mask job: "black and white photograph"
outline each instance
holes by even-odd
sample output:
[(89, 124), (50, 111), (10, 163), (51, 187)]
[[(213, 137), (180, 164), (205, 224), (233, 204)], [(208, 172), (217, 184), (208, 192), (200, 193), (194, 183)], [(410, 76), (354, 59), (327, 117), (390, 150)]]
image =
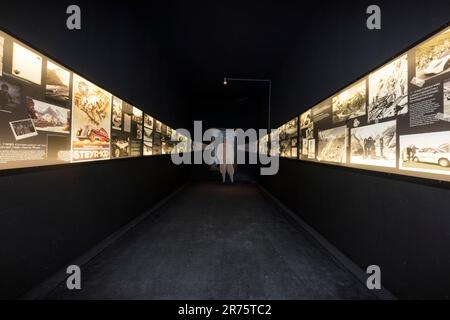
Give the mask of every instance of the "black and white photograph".
[(38, 54), (28, 49), (16, 42), (13, 42), (13, 50), (12, 71), (13, 75), (31, 82), (35, 84), (41, 85), (42, 79), (42, 70), (43, 58)]
[(400, 169), (405, 170), (432, 173), (450, 175), (450, 131), (446, 131), (442, 132), (437, 132), (417, 134), (405, 135), (400, 136)]
[(138, 123), (136, 126), (136, 139), (138, 140), (142, 140), (143, 134), (143, 128), (142, 124)]
[(443, 84), (443, 111), (445, 115), (445, 116), (449, 117), (450, 115), (450, 79)]
[(70, 110), (43, 102), (38, 100), (27, 97), (26, 107), (29, 116), (32, 120), (37, 131), (45, 131), (57, 133), (68, 134), (70, 133), (70, 122), (71, 124)]
[(298, 117), (297, 117), (286, 123), (279, 128), (279, 139), (282, 140), (290, 138), (297, 137), (298, 131)]
[(314, 139), (309, 139), (308, 142), (308, 159), (315, 159), (316, 155), (316, 140)]
[(9, 113), (13, 113), (16, 108), (20, 106), (22, 99), (21, 92), (21, 88), (4, 80), (0, 79), (0, 112)]
[(312, 119), (311, 110), (308, 110), (300, 115), (300, 129), (304, 129), (313, 127), (313, 123)]
[(319, 131), (318, 136), (318, 147), (317, 160), (320, 161), (342, 163), (347, 163), (347, 158), (348, 130), (346, 126), (339, 127), (321, 131)]
[(406, 54), (384, 66), (370, 75), (369, 76), (368, 122), (371, 122), (382, 119), (389, 118), (408, 112), (408, 60)]
[(122, 104), (122, 100), (114, 96), (113, 98), (112, 107), (112, 129), (117, 130), (122, 130), (123, 119)]
[(426, 81), (450, 71), (450, 27), (444, 30), (444, 31), (428, 40), (424, 43), (418, 46), (416, 50), (416, 77), (422, 81)]
[(301, 139), (302, 144), (301, 153), (302, 156), (307, 157), (308, 155), (308, 148), (309, 146), (308, 139), (304, 138)]
[(366, 82), (367, 81), (363, 80), (341, 92), (337, 96), (333, 97), (332, 101), (333, 123), (337, 123), (365, 115), (366, 113)]
[(69, 99), (70, 76), (70, 72), (64, 69), (51, 61), (47, 61), (46, 89), (45, 97), (47, 101), (63, 106), (67, 106)]
[(153, 130), (144, 126), (144, 132), (143, 130), (144, 136), (143, 135), (144, 141), (151, 141), (152, 139)]
[(396, 120), (384, 122), (351, 129), (351, 157), (350, 162), (353, 164), (360, 164), (374, 166), (378, 166), (396, 168)]
[(144, 125), (146, 128), (153, 129), (153, 117), (149, 116), (151, 115), (145, 114), (144, 115)]
[(130, 145), (129, 138), (121, 138), (115, 135), (113, 135), (111, 141), (111, 157), (114, 158), (118, 158), (129, 157), (130, 153)]
[(281, 142), (279, 143), (280, 149), (280, 157), (287, 157), (287, 158), (291, 157), (291, 149), (290, 140), (288, 139), (286, 140), (279, 141)]
[(17, 141), (32, 137), (38, 135), (38, 134), (31, 119), (23, 119), (25, 120), (21, 120), (9, 122), (12, 131), (14, 136)]
[(263, 155), (268, 155), (269, 150), (268, 146), (269, 138), (269, 134), (268, 136), (267, 134), (260, 138), (258, 146), (259, 150), (259, 153)]
[(143, 119), (143, 112), (139, 109), (135, 107), (133, 107), (132, 126), (133, 130), (132, 137), (133, 139), (142, 140), (143, 132), (143, 127), (142, 123)]
[(155, 132), (161, 133), (162, 127), (162, 125), (160, 121), (156, 120), (155, 119), (154, 125), (155, 123)]
[(144, 139), (143, 150), (143, 155), (145, 156), (149, 156), (153, 155), (153, 146), (152, 141), (145, 141)]

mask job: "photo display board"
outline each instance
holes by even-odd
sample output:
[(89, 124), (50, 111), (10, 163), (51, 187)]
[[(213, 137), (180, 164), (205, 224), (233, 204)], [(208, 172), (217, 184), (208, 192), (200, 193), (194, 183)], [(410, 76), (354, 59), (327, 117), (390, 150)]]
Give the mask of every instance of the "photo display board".
[[(289, 130), (295, 122), (292, 120), (277, 129), (280, 136), (279, 149), (281, 157), (296, 158), (303, 160), (420, 177), (433, 179), (450, 181), (450, 28), (449, 26), (378, 68), (334, 95), (328, 98), (298, 116), (298, 143), (295, 148), (294, 129)], [(267, 136), (260, 140), (260, 148), (267, 144)], [(293, 154), (296, 148), (299, 155)]]
[[(155, 119), (141, 110), (75, 73), (6, 33), (0, 30), (0, 170), (101, 160), (167, 153), (171, 152), (175, 146), (166, 135), (174, 130), (166, 126), (164, 136), (159, 120), (158, 137), (154, 137), (154, 129)], [(158, 148), (153, 152), (154, 139)]]

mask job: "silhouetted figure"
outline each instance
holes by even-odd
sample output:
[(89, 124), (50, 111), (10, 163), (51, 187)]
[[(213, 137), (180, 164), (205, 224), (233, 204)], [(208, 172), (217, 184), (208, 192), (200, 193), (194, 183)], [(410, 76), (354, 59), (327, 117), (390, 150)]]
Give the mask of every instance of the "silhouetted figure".
[(225, 137), (224, 141), (217, 146), (217, 157), (219, 161), (219, 166), (222, 177), (223, 184), (226, 180), (226, 174), (227, 172), (232, 183), (234, 183), (234, 146), (232, 143), (228, 143)]

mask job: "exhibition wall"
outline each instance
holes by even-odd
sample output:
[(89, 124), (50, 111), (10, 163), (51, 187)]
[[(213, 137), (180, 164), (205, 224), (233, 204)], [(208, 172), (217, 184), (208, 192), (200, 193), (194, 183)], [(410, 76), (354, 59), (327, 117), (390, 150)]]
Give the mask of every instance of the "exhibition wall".
[(5, 169), (71, 163), (119, 158), (166, 154), (176, 151), (176, 141), (187, 144), (187, 137), (180, 135), (173, 129), (145, 113), (145, 131), (143, 111), (129, 103), (115, 96), (93, 83), (80, 76), (4, 32), (0, 33), (0, 169)]
[[(450, 27), (446, 27), (419, 44), (408, 50), (326, 99), (276, 129), (279, 139), (279, 145), (272, 144), (272, 154), (278, 154), (282, 157), (325, 163), (433, 179), (450, 181)], [(268, 142), (266, 136), (263, 145)], [(266, 152), (264, 145), (261, 151)]]
[[(406, 142), (416, 147), (416, 155), (424, 146), (420, 144), (419, 135), (445, 135), (449, 127), (445, 117), (436, 117), (437, 113), (444, 114), (444, 85), (450, 77), (450, 72), (438, 72), (419, 81), (421, 76), (416, 69), (417, 49), (438, 34), (438, 40), (448, 28), (443, 26), (448, 22), (448, 3), (430, 1), (426, 4), (417, 2), (413, 6), (406, 2), (384, 8), (383, 19), (388, 27), (375, 31), (364, 29), (361, 21), (343, 18), (364, 11), (364, 3), (355, 3), (354, 8), (336, 9), (336, 16), (323, 25), (322, 13), (316, 12), (305, 23), (306, 33), (273, 81), (273, 103), (277, 111), (273, 113), (274, 127), (292, 128), (298, 120), (298, 135), (292, 130), (281, 129), (280, 147), (282, 155), (279, 173), (274, 176), (260, 176), (259, 181), (266, 189), (359, 266), (363, 270), (373, 263), (381, 267), (383, 285), (399, 298), (449, 298), (450, 284), (447, 271), (450, 267), (446, 244), (450, 241), (450, 218), (446, 209), (449, 197), (447, 167), (438, 164), (405, 159), (399, 147)], [(369, 80), (393, 61), (403, 61), (405, 54), (408, 66), (407, 97), (408, 112), (399, 106), (387, 113), (386, 102), (401, 101), (395, 96), (389, 98), (376, 109), (370, 109), (370, 92)], [(333, 122), (333, 99), (349, 88), (360, 85), (361, 81), (366, 82), (364, 100), (367, 106), (354, 118), (340, 121), (338, 112)], [(364, 150), (365, 128), (376, 141)], [(437, 148), (439, 153), (446, 148), (445, 141), (436, 146), (434, 139), (428, 139), (431, 148)], [(404, 13), (404, 6), (408, 7), (408, 18), (401, 24), (395, 23)], [(383, 142), (383, 156), (379, 139), (385, 134), (391, 138)], [(429, 107), (434, 110), (427, 112), (428, 118), (419, 114)], [(397, 130), (389, 129), (389, 122), (395, 122)], [(370, 113), (376, 118), (369, 120), (369, 109), (381, 112)], [(413, 169), (431, 169), (436, 172), (413, 171)], [(298, 138), (297, 146), (287, 141)], [(378, 126), (387, 126), (381, 130), (371, 130)], [(417, 94), (425, 94), (421, 98), (417, 101)], [(415, 139), (408, 141), (403, 139), (408, 136)], [(330, 25), (337, 26), (330, 33)], [(309, 141), (302, 145), (300, 139)], [(388, 154), (384, 153), (395, 146)]]
[[(117, 23), (124, 14), (120, 5), (86, 2), (82, 7), (87, 11), (82, 20), (85, 28), (74, 33), (64, 28), (64, 22), (53, 18), (66, 9), (65, 3), (46, 6), (39, 4), (11, 4), (0, 13), (2, 24), (8, 31), (2, 34), (5, 47), (1, 80), (21, 90), (21, 98), (0, 113), (1, 130), (6, 132), (8, 142), (17, 146), (18, 154), (31, 154), (22, 151), (36, 142), (41, 158), (18, 163), (17, 159), (0, 164), (0, 187), (3, 201), (0, 206), (1, 298), (17, 298), (68, 264), (133, 219), (145, 212), (185, 183), (189, 177), (188, 168), (173, 165), (169, 153), (171, 148), (170, 129), (166, 124), (175, 127), (186, 127), (187, 121), (177, 82), (163, 53), (149, 31), (139, 23), (148, 20), (132, 19), (135, 23)], [(67, 132), (64, 125), (45, 131), (38, 127), (42, 122), (31, 120), (36, 131), (17, 141), (9, 122), (30, 119), (26, 102), (28, 97), (32, 98), (36, 110), (43, 106), (56, 110), (71, 111), (70, 127), (74, 127), (84, 121), (86, 113), (81, 110), (79, 120), (75, 120), (72, 92), (73, 80), (85, 79), (85, 84), (77, 88), (87, 88), (96, 94), (90, 101), (101, 102), (100, 96), (111, 96), (109, 116), (110, 126), (106, 121), (101, 123), (107, 133), (105, 141), (100, 141), (102, 134), (92, 146), (111, 160), (72, 162), (71, 155), (66, 153), (51, 153), (51, 159), (46, 158), (47, 140), (62, 142), (50, 146), (61, 146), (68, 151), (84, 146), (75, 139), (77, 130)], [(27, 79), (37, 80), (27, 72), (21, 76), (12, 74), (12, 61), (15, 42), (42, 59), (41, 86)], [(69, 99), (67, 105), (47, 98), (47, 69), (47, 60), (71, 74), (69, 85)], [(138, 129), (142, 122), (142, 140)], [(109, 138), (111, 147), (105, 147)], [(141, 151), (145, 156), (136, 157)], [(102, 116), (101, 111), (93, 116)], [(153, 149), (153, 142), (159, 149)], [(120, 45), (115, 45), (119, 38)]]

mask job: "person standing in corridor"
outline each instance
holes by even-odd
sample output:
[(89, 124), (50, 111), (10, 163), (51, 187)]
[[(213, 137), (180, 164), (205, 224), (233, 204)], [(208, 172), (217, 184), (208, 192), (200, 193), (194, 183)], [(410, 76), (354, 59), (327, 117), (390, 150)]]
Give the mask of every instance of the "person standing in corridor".
[(216, 155), (219, 161), (219, 167), (222, 178), (224, 184), (226, 180), (226, 174), (227, 172), (232, 183), (234, 183), (234, 143), (229, 142), (230, 138), (224, 137), (224, 141), (217, 146), (217, 151)]

